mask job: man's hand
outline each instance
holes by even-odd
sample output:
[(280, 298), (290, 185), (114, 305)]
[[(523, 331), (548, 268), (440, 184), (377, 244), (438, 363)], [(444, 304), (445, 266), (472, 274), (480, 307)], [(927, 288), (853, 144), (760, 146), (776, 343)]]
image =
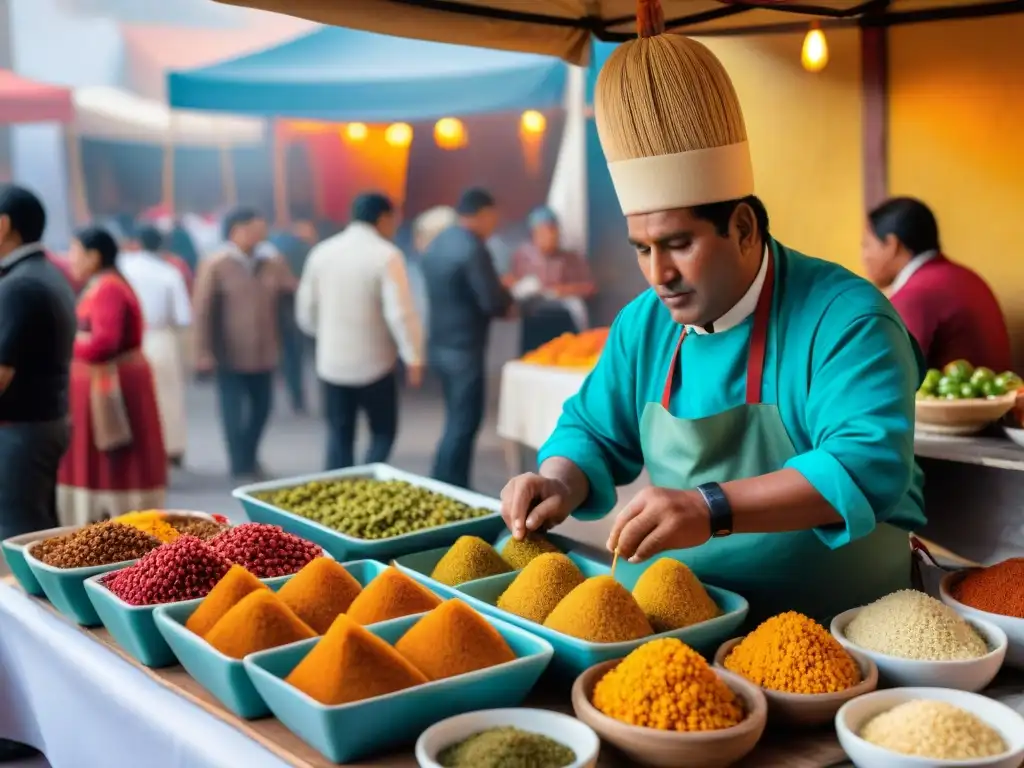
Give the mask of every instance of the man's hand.
[(655, 487), (649, 487), (639, 492), (616, 519), (607, 544), (609, 551), (618, 550), (619, 555), (633, 562), (640, 562), (666, 550), (690, 548), (707, 542), (711, 536), (709, 511), (703, 497), (697, 491), (678, 491)]
[(13, 367), (5, 366), (0, 366), (0, 394), (2, 394), (10, 385), (15, 375), (15, 370)]
[(215, 361), (213, 356), (209, 354), (200, 354), (197, 358), (195, 365), (196, 372), (202, 374), (211, 373), (215, 367)]
[(545, 477), (535, 473), (527, 473), (515, 477), (507, 483), (501, 493), (501, 513), (506, 525), (516, 539), (521, 540), (530, 532), (548, 529), (564, 521), (573, 510), (570, 499), (571, 493), (569, 486), (563, 481)]
[(420, 364), (414, 365), (406, 365), (406, 374), (407, 384), (412, 388), (417, 389), (421, 387), (424, 376), (424, 366)]

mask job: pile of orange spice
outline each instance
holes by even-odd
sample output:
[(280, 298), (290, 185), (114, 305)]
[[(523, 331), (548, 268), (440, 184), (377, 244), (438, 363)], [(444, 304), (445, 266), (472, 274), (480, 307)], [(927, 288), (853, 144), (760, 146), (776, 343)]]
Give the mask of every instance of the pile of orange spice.
[(991, 566), (970, 571), (953, 586), (952, 595), (960, 603), (984, 612), (1024, 619), (1024, 558), (1012, 558)]

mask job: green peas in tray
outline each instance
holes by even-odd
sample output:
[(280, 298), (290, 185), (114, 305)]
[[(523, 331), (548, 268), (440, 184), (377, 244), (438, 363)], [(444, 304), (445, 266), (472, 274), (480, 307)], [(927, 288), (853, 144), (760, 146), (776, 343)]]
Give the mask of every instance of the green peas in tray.
[(967, 360), (957, 360), (946, 365), (942, 370), (932, 369), (928, 371), (917, 393), (917, 399), (964, 400), (1000, 397), (1016, 390), (1024, 384), (1018, 375), (1010, 371), (998, 374), (986, 367), (975, 367)]
[(401, 480), (380, 480), (358, 477), (335, 480), (312, 481), (296, 487), (253, 494), (260, 500), (338, 531), (347, 536), (367, 540), (385, 539), (493, 514), (493, 510), (472, 507), (448, 497)]

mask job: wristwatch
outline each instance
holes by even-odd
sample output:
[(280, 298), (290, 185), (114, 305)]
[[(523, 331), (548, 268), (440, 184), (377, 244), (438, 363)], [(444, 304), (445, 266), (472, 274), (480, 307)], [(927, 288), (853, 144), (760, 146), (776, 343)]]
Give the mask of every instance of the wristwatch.
[(718, 483), (711, 482), (700, 485), (696, 489), (701, 495), (709, 510), (709, 519), (712, 538), (718, 538), (727, 536), (733, 533), (733, 514), (731, 506), (724, 492)]

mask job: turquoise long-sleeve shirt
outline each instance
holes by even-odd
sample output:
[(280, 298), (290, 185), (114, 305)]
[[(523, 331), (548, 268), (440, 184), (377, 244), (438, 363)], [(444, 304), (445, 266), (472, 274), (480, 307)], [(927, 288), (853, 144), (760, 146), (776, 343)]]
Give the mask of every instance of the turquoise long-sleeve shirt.
[[(784, 465), (800, 472), (841, 515), (846, 525), (818, 529), (818, 536), (833, 549), (869, 534), (880, 521), (911, 531), (924, 525), (923, 476), (914, 459), (915, 392), (924, 374), (924, 361), (893, 306), (874, 286), (839, 265), (805, 256), (774, 243), (776, 275), (771, 324), (768, 335), (762, 401), (776, 405), (797, 454)], [(562, 456), (579, 466), (590, 482), (589, 496), (575, 514), (581, 520), (604, 517), (616, 504), (616, 486), (635, 481), (644, 464), (639, 429), (642, 413), (648, 402), (659, 402), (680, 327), (650, 289), (625, 306), (614, 322), (600, 360), (577, 394), (568, 400), (555, 430), (539, 452), (539, 461)], [(675, 417), (697, 419), (745, 404), (746, 367), (753, 317), (743, 323), (719, 334), (691, 334), (682, 348), (670, 410)]]

